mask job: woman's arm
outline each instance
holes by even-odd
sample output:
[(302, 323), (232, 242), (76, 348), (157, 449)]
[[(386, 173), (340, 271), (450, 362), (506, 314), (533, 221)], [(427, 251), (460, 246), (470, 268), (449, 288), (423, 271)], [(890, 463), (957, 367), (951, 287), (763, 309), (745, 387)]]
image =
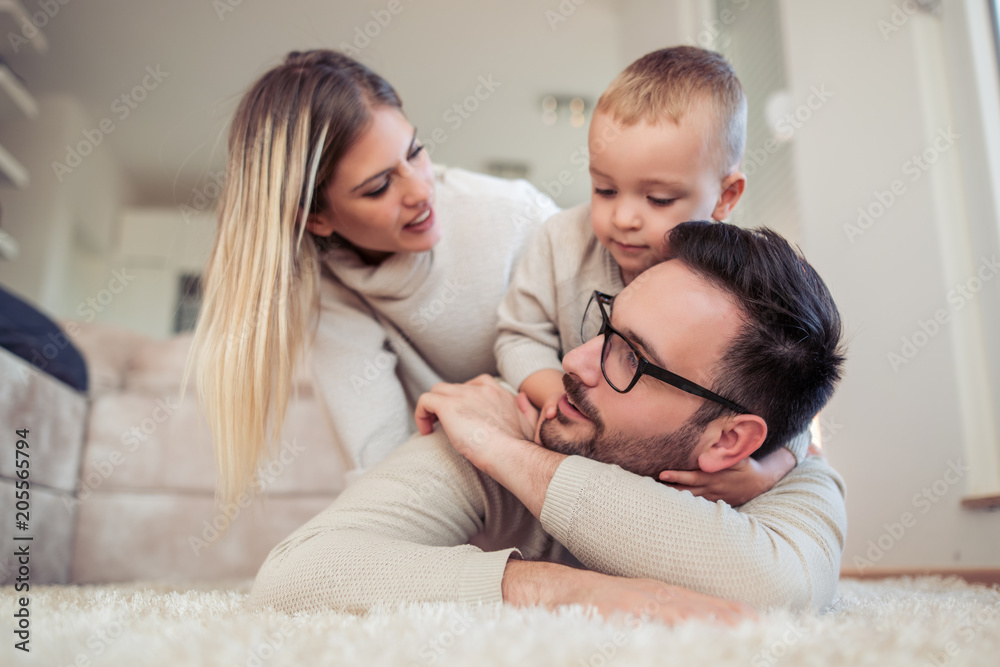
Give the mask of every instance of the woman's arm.
[(363, 470), (372, 466), (405, 441), (413, 429), (405, 392), (396, 373), (397, 354), (388, 347), (386, 332), (365, 303), (351, 291), (326, 276), (321, 282), (319, 321), (309, 360), (316, 385), (329, 415), (336, 442), (355, 469)]

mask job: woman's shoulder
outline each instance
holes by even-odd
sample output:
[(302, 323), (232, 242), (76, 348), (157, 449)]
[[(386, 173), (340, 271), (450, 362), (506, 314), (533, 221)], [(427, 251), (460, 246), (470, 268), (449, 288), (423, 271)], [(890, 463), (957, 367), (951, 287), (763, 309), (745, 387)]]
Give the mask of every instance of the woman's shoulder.
[(535, 207), (547, 217), (560, 210), (549, 196), (539, 191), (534, 185), (523, 179), (507, 179), (453, 167), (435, 166), (435, 173), (437, 181), (438, 198), (451, 199), (456, 202), (467, 201), (482, 206), (484, 199), (490, 203), (524, 208)]

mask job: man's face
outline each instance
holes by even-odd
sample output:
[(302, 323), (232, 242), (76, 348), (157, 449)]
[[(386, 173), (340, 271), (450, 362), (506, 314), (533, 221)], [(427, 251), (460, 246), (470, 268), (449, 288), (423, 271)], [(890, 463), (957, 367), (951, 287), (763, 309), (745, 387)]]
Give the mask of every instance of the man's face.
[[(598, 336), (564, 356), (566, 394), (559, 400), (556, 418), (540, 423), (539, 440), (544, 447), (566, 454), (574, 454), (617, 465), (638, 475), (653, 476), (666, 469), (694, 469), (700, 448), (712, 441), (708, 429), (693, 427), (688, 421), (705, 400), (646, 375), (625, 395), (614, 390), (602, 375), (600, 360), (604, 336)], [(616, 298), (611, 315), (612, 325), (639, 349), (649, 361), (703, 386), (712, 387), (715, 369), (741, 324), (740, 312), (730, 298), (677, 261), (667, 261), (643, 273)]]

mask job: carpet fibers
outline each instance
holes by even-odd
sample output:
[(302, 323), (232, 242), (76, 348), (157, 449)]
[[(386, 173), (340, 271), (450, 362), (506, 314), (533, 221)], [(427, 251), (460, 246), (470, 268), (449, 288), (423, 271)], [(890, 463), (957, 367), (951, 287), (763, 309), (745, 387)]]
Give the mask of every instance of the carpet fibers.
[(318, 665), (484, 666), (489, 665), (600, 667), (608, 665), (711, 665), (765, 667), (774, 665), (929, 666), (1000, 666), (1000, 588), (970, 585), (956, 578), (920, 577), (870, 581), (843, 580), (836, 603), (826, 614), (771, 612), (732, 628), (691, 621), (671, 628), (653, 622), (607, 622), (579, 608), (566, 608), (557, 613), (492, 606), (418, 605), (359, 616), (331, 613), (292, 616), (278, 613), (252, 614), (243, 609), (250, 582), (229, 582), (188, 586), (158, 583), (32, 587), (30, 594), (30, 653), (15, 650), (10, 626), (18, 598), (11, 587), (0, 588), (0, 606), (4, 628), (0, 664), (86, 667), (104, 665), (211, 665), (259, 667)]

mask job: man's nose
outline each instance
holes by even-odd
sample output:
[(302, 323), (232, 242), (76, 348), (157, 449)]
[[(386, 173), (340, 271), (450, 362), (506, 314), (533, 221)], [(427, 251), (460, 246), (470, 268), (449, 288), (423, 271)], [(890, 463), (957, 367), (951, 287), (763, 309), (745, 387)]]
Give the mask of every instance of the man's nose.
[(600, 364), (600, 359), (603, 347), (604, 335), (598, 335), (587, 342), (573, 349), (564, 356), (563, 367), (567, 373), (576, 377), (585, 385), (589, 387), (596, 387), (602, 379), (602, 374)]

